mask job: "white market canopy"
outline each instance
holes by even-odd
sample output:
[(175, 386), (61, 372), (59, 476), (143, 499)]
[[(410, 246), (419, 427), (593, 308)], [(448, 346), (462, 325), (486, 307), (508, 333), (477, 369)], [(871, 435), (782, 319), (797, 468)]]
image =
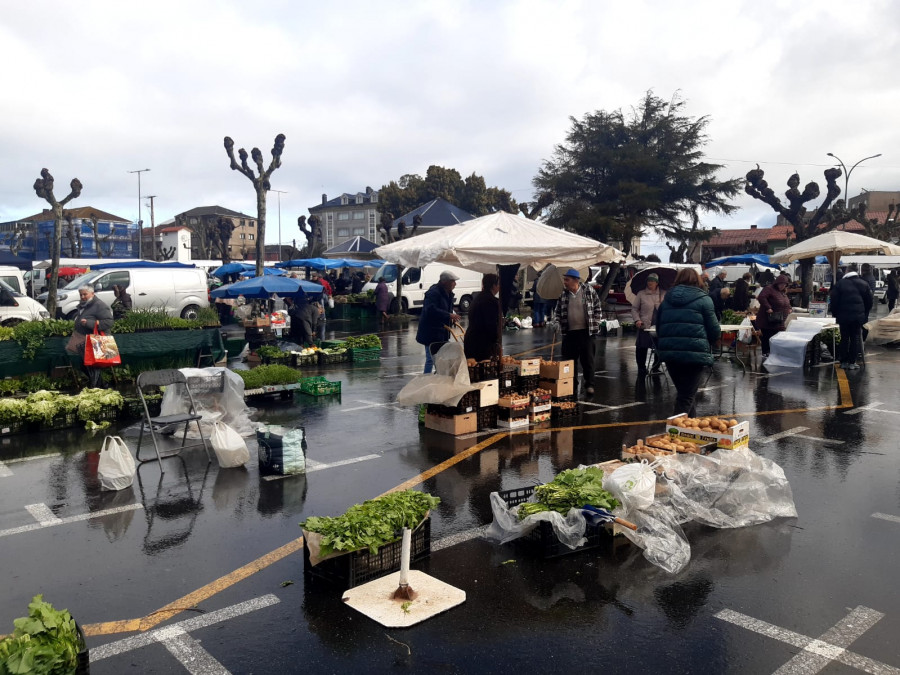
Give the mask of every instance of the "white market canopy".
[(880, 252), (890, 256), (900, 254), (900, 246), (881, 241), (876, 239), (854, 233), (837, 230), (832, 230), (794, 245), (770, 256), (770, 261), (776, 263), (788, 263), (793, 261), (811, 258), (821, 255), (827, 255), (830, 259), (844, 255), (855, 253), (875, 253)]
[(379, 247), (372, 253), (383, 259), (408, 267), (422, 267), (434, 261), (486, 273), (496, 272), (496, 265), (518, 264), (539, 270), (549, 264), (565, 269), (572, 268), (583, 270), (599, 262), (610, 262), (623, 259), (624, 255), (621, 251), (592, 239), (564, 231), (521, 216), (503, 212), (499, 212)]

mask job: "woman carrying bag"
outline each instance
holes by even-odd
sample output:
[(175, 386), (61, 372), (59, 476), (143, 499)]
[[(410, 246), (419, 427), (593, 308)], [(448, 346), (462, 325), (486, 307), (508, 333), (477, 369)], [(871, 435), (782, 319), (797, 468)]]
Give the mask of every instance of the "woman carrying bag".
[(770, 340), (776, 333), (784, 330), (786, 318), (792, 310), (786, 290), (790, 282), (788, 275), (780, 274), (773, 283), (763, 289), (758, 298), (760, 307), (757, 313), (756, 324), (761, 333), (761, 344), (763, 356), (768, 356), (770, 349)]

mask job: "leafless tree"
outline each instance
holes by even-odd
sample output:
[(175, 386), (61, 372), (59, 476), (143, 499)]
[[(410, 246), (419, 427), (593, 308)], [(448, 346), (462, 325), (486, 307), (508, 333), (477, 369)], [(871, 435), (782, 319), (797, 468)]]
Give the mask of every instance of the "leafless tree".
[[(112, 247), (112, 238), (114, 231), (114, 226), (110, 223), (110, 230), (108, 234), (104, 236), (100, 236), (98, 227), (99, 223), (98, 216), (92, 212), (89, 217), (91, 224), (91, 228), (95, 245), (95, 256), (101, 260), (104, 256), (111, 257)], [(106, 245), (106, 250), (104, 251), (104, 245)]]
[(15, 224), (13, 232), (9, 236), (6, 243), (8, 244), (10, 252), (14, 255), (18, 255), (21, 250), (30, 231), (35, 231), (36, 227), (33, 223), (25, 222), (19, 222)]
[(219, 217), (216, 222), (214, 233), (215, 235), (214, 240), (220, 252), (223, 265), (227, 264), (231, 262), (230, 249), (230, 242), (235, 226), (234, 221), (230, 218)]
[[(841, 191), (836, 181), (843, 174), (839, 168), (830, 168), (823, 171), (826, 182), (826, 197), (809, 218), (804, 204), (820, 197), (820, 186), (815, 182), (809, 182), (801, 193), (798, 189), (801, 177), (795, 172), (787, 181), (788, 190), (784, 193), (789, 203), (786, 208), (764, 178), (764, 171), (757, 165), (756, 169), (749, 171), (746, 176), (745, 192), (754, 198), (767, 204), (790, 224), (793, 230), (795, 243), (799, 243), (849, 221), (852, 217), (847, 211), (841, 208), (832, 211), (831, 207)], [(800, 260), (803, 292), (803, 305), (807, 307), (812, 291), (812, 266), (815, 259)]]
[(80, 222), (76, 226), (74, 217), (72, 211), (64, 211), (63, 214), (65, 229), (65, 233), (69, 249), (69, 257), (76, 258), (82, 257), (82, 245), (81, 226)]
[(266, 193), (271, 189), (270, 176), (275, 170), (281, 166), (281, 158), (286, 138), (284, 134), (278, 134), (275, 139), (273, 148), (271, 152), (272, 159), (268, 169), (264, 168), (262, 152), (254, 147), (250, 154), (257, 168), (258, 175), (254, 174), (248, 163), (248, 154), (244, 148), (239, 149), (240, 165), (236, 160), (234, 154), (234, 141), (229, 137), (224, 137), (224, 146), (230, 161), (231, 170), (238, 170), (250, 180), (256, 192), (257, 200), (256, 275), (262, 277), (265, 258)]
[(70, 184), (70, 192), (63, 200), (58, 201), (54, 194), (54, 179), (47, 168), (42, 168), (40, 178), (36, 180), (33, 187), (37, 196), (48, 202), (54, 213), (54, 230), (51, 242), (51, 271), (48, 286), (48, 296), (46, 305), (51, 317), (55, 317), (57, 308), (57, 293), (61, 237), (62, 233), (63, 207), (72, 200), (80, 196), (83, 188), (82, 184), (77, 178), (73, 178)]
[(325, 248), (323, 230), (322, 232), (321, 219), (316, 215), (312, 215), (308, 220), (303, 216), (298, 217), (298, 227), (305, 236), (307, 240), (306, 250), (308, 251), (308, 257), (319, 257)]
[(175, 245), (165, 248), (160, 248), (159, 255), (159, 259), (163, 261), (173, 259), (176, 249)]

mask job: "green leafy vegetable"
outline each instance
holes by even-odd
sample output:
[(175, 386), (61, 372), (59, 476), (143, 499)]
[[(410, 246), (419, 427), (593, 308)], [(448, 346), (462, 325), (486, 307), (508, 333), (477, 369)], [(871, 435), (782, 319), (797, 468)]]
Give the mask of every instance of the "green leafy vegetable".
[(38, 594), (29, 605), (29, 616), (14, 620), (15, 630), (13, 634), (0, 641), (0, 675), (15, 674), (19, 675), (30, 674), (66, 675), (75, 672), (78, 653), (84, 646), (76, 628), (74, 620), (66, 609), (57, 611)]
[(440, 503), (440, 499), (419, 491), (407, 490), (386, 495), (354, 506), (338, 517), (311, 517), (301, 524), (305, 530), (322, 534), (321, 551), (323, 556), (336, 551), (350, 552), (367, 547), (372, 554), (376, 553), (379, 547), (397, 539), (403, 527), (413, 529), (421, 523), (427, 513)]
[(545, 511), (556, 511), (564, 515), (572, 508), (578, 508), (586, 505), (590, 505), (610, 510), (618, 506), (619, 502), (607, 491), (602, 488), (603, 471), (595, 466), (582, 469), (572, 469), (561, 472), (552, 482), (536, 487), (535, 492), (538, 501), (533, 503), (524, 503), (519, 506), (518, 516), (520, 520), (530, 515)]
[(276, 364), (268, 365), (259, 366), (250, 370), (240, 370), (234, 371), (243, 379), (246, 390), (258, 389), (263, 386), (270, 385), (275, 385), (292, 384), (296, 383), (301, 379), (301, 375), (300, 371), (284, 365)]
[(378, 335), (372, 334), (367, 335), (357, 336), (350, 336), (344, 339), (346, 349), (347, 348), (363, 348), (370, 349), (375, 348), (382, 349), (382, 344)]

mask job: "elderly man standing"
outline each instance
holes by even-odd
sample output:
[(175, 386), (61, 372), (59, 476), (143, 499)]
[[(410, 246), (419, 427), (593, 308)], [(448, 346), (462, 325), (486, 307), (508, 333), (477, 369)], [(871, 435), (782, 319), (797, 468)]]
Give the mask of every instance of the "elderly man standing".
[(96, 367), (84, 365), (83, 358), (86, 340), (86, 336), (94, 332), (95, 327), (102, 332), (108, 332), (113, 324), (113, 316), (111, 308), (99, 298), (95, 297), (93, 286), (85, 285), (80, 287), (78, 291), (81, 302), (77, 305), (74, 323), (74, 331), (66, 347), (66, 351), (75, 359), (81, 360), (81, 366), (88, 378), (90, 387), (99, 388), (101, 381), (101, 369)]
[(454, 303), (453, 290), (459, 277), (450, 271), (445, 271), (440, 274), (438, 283), (432, 285), (425, 294), (422, 311), (417, 331), (416, 340), (425, 347), (426, 360), (424, 370), (425, 374), (431, 373), (434, 365), (433, 356), (449, 339), (449, 330), (445, 327), (459, 321), (460, 316), (453, 311)]
[[(563, 280), (565, 289), (559, 299), (556, 311), (563, 337), (561, 349), (563, 360), (574, 360), (581, 363), (586, 396), (594, 396), (594, 336), (599, 333), (599, 323), (602, 317), (602, 309), (598, 295), (591, 286), (581, 283), (579, 271), (570, 268), (564, 275)], [(574, 387), (578, 391), (577, 371), (576, 367)]]
[(708, 289), (709, 294), (715, 301), (715, 297), (721, 289), (728, 287), (726, 281), (727, 272), (721, 268), (714, 269), (715, 277), (709, 282)]

